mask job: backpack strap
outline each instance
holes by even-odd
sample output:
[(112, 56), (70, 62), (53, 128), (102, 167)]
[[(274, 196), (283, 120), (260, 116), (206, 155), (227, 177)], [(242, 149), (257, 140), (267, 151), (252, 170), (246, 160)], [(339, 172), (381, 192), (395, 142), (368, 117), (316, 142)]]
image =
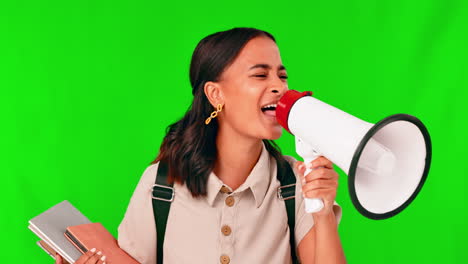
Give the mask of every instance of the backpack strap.
[[(167, 179), (168, 165), (164, 162), (160, 161), (158, 167), (155, 183), (152, 190), (152, 201), (157, 233), (157, 264), (163, 264), (163, 246), (165, 233), (171, 202), (174, 200), (175, 192), (172, 184), (168, 184)], [(297, 255), (296, 254), (294, 229), (295, 225), (295, 190), (296, 178), (290, 165), (286, 161), (286, 166), (278, 167), (277, 179), (280, 181), (281, 185), (278, 189), (278, 198), (284, 200), (288, 218), (288, 224), (290, 232), (290, 243), (292, 262), (294, 264), (298, 263)]]
[(277, 195), (279, 199), (284, 200), (286, 208), (288, 219), (288, 223), (290, 234), (290, 243), (292, 262), (294, 264), (299, 263), (296, 253), (295, 238), (295, 198), (296, 178), (294, 173), (291, 167), (288, 162), (285, 162), (285, 165), (280, 167), (278, 162), (277, 168), (278, 172), (277, 175), (277, 179), (280, 181), (281, 185), (278, 189)]
[(174, 199), (175, 192), (174, 191), (173, 184), (169, 184), (167, 180), (168, 171), (168, 167), (167, 163), (160, 161), (158, 167), (157, 175), (155, 181), (155, 183), (152, 188), (152, 200), (153, 210), (155, 221), (157, 233), (157, 264), (163, 264), (163, 246), (167, 222), (168, 217), (171, 203)]

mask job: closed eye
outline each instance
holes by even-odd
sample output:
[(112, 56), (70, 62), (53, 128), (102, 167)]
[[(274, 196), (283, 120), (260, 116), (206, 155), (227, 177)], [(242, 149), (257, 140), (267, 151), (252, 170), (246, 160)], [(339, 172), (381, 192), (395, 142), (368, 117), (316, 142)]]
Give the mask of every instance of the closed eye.
[[(262, 75), (264, 74), (260, 75), (254, 75), (254, 77), (265, 78), (268, 76), (266, 75)], [(288, 76), (284, 75), (282, 76), (278, 76), (282, 79), (288, 79)]]

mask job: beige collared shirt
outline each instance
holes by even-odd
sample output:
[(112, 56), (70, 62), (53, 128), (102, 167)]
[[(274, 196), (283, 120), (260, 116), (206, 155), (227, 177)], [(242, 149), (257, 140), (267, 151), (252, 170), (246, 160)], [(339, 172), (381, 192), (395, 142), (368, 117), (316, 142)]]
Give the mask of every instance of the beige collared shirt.
[[(175, 184), (175, 197), (170, 209), (165, 237), (163, 261), (167, 264), (253, 263), (286, 264), (291, 263), (288, 220), (284, 201), (277, 198), (277, 190), (281, 183), (276, 178), (276, 161), (263, 146), (260, 158), (243, 184), (233, 192), (211, 171), (208, 180), (208, 197), (194, 199), (185, 185)], [(156, 231), (152, 205), (151, 188), (155, 181), (159, 162), (148, 167), (144, 172), (132, 196), (124, 217), (118, 228), (118, 242), (121, 247), (142, 264), (156, 264)], [(295, 232), (296, 247), (314, 224), (312, 215), (304, 212), (304, 201), (301, 191), (301, 181), (297, 179), (296, 190), (296, 204)], [(341, 208), (335, 203), (334, 210), (338, 224), (341, 218)], [(296, 160), (289, 156), (284, 156), (292, 166)]]

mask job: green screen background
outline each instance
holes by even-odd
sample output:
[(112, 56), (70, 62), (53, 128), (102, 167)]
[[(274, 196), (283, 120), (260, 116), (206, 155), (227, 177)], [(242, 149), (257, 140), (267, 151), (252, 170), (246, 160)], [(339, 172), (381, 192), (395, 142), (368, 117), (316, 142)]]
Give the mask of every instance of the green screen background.
[[(391, 114), (406, 113), (416, 116), (424, 122), (430, 132), (433, 144), (433, 160), (427, 182), (419, 195), (409, 208), (393, 218), (380, 221), (366, 219), (355, 210), (349, 198), (345, 174), (340, 170), (340, 184), (337, 200), (345, 210), (339, 230), (348, 263), (461, 263), (467, 259), (467, 183), (466, 162), (466, 102), (468, 83), (467, 2), (452, 0), (397, 1), (381, 0), (279, 2), (221, 1), (186, 3), (174, 1), (3, 1), (0, 5), (0, 137), (1, 193), (2, 263), (54, 263), (35, 243), (38, 239), (27, 228), (28, 220), (66, 198), (93, 221), (102, 223), (115, 235), (132, 193), (143, 171), (156, 155), (167, 125), (183, 115), (192, 99), (188, 71), (191, 54), (199, 40), (209, 34), (239, 26), (256, 27), (270, 32), (276, 37), (289, 77), (289, 88), (299, 90), (313, 90), (316, 97), (366, 121), (374, 123)], [(295, 156), (293, 137), (285, 132), (278, 142), (285, 154)]]

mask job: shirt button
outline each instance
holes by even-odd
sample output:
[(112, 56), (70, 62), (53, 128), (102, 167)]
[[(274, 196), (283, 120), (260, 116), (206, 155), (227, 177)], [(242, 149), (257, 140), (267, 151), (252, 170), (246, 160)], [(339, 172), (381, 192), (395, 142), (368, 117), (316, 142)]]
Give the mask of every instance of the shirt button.
[(227, 187), (223, 185), (224, 186), (222, 186), (220, 191), (223, 193), (231, 193), (230, 189)]
[(230, 262), (230, 258), (226, 255), (222, 255), (220, 258), (220, 263), (223, 264), (229, 264)]
[(222, 233), (226, 236), (229, 236), (230, 235), (232, 230), (231, 229), (228, 225), (224, 225), (221, 229)]
[(232, 207), (234, 204), (234, 198), (232, 196), (228, 196), (225, 201), (226, 205), (230, 207)]

